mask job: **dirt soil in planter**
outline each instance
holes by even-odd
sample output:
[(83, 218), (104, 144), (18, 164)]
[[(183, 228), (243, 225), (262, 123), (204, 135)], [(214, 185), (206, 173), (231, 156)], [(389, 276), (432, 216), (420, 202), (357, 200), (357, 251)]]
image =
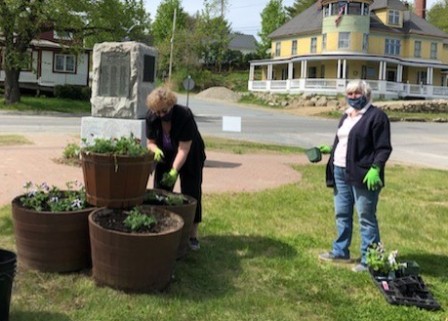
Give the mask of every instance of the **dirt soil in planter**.
[(152, 213), (152, 214), (156, 220), (156, 224), (150, 227), (143, 227), (136, 231), (132, 231), (131, 229), (125, 226), (124, 221), (128, 216), (127, 212), (121, 209), (109, 209), (96, 213), (93, 217), (94, 222), (106, 229), (127, 233), (148, 234), (155, 234), (163, 232), (168, 232), (175, 229), (178, 225), (179, 221), (175, 220), (171, 215), (167, 215), (162, 212), (156, 211)]

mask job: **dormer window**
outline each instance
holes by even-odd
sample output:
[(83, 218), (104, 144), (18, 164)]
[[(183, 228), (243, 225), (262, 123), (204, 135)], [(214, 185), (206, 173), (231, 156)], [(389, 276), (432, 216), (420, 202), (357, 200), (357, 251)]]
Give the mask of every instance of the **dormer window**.
[(349, 2), (348, 7), (348, 14), (351, 15), (361, 15), (361, 3), (357, 2)]
[(388, 21), (389, 24), (392, 25), (399, 25), (400, 19), (400, 12), (397, 10), (389, 10)]

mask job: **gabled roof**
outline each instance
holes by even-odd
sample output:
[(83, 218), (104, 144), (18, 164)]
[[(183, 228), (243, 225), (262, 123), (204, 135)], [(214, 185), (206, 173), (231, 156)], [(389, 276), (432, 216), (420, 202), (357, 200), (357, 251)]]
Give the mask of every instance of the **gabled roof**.
[(322, 28), (322, 11), (318, 2), (316, 2), (300, 14), (296, 16), (277, 29), (269, 35), (269, 38), (287, 37), (293, 35), (308, 34), (314, 32), (321, 32)]
[[(436, 27), (432, 25), (424, 19), (410, 12), (402, 2), (398, 0), (375, 0), (370, 7), (371, 11), (370, 22), (370, 29), (379, 31), (390, 32), (391, 34), (402, 35), (416, 34), (421, 35), (437, 37), (448, 39), (448, 34)], [(300, 35), (306, 35), (312, 33), (322, 33), (322, 23), (323, 19), (322, 11), (319, 6), (318, 1), (307, 9), (280, 27), (269, 35), (270, 38), (282, 38)], [(395, 28), (384, 25), (376, 15), (374, 11), (385, 8), (390, 8), (404, 11), (404, 15), (403, 28)]]
[(230, 41), (229, 44), (229, 49), (236, 50), (251, 50), (256, 51), (257, 47), (256, 46), (256, 40), (254, 36), (252, 35), (243, 34), (237, 33), (231, 33), (229, 36)]
[(372, 10), (387, 9), (385, 8), (391, 9), (404, 11), (408, 10), (408, 9), (405, 4), (398, 0), (374, 0), (372, 4), (370, 5), (370, 9)]

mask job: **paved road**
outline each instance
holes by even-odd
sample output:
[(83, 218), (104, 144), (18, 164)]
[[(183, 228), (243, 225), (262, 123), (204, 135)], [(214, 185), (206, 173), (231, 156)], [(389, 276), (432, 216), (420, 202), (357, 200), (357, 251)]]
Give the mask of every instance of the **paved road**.
[[(215, 100), (204, 100), (190, 95), (188, 102), (197, 117), (198, 125), (203, 135), (209, 135), (260, 142), (297, 146), (306, 148), (325, 143), (331, 145), (338, 121), (311, 117), (294, 116), (283, 112), (256, 107), (252, 107)], [(448, 124), (441, 123), (392, 122), (392, 141), (394, 150), (391, 157), (393, 161), (443, 169), (448, 169), (448, 144), (446, 143), (448, 135)], [(80, 133), (81, 118), (75, 117), (16, 115), (0, 113), (0, 132), (28, 133), (33, 132)], [(230, 132), (222, 130), (222, 116), (241, 117), (241, 132)], [(187, 100), (186, 96), (180, 94), (179, 103), (186, 104)]]

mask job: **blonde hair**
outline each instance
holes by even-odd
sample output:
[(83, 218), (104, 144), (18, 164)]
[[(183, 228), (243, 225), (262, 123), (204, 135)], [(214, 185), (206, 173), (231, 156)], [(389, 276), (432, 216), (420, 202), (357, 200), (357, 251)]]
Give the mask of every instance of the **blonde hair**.
[(356, 79), (349, 82), (346, 87), (345, 93), (347, 94), (353, 92), (358, 92), (367, 97), (367, 101), (370, 101), (372, 91), (370, 85), (365, 81), (360, 79)]
[(175, 94), (169, 88), (165, 87), (160, 87), (155, 89), (147, 96), (146, 103), (148, 109), (155, 112), (160, 111), (166, 109), (171, 109), (177, 102), (177, 98)]

